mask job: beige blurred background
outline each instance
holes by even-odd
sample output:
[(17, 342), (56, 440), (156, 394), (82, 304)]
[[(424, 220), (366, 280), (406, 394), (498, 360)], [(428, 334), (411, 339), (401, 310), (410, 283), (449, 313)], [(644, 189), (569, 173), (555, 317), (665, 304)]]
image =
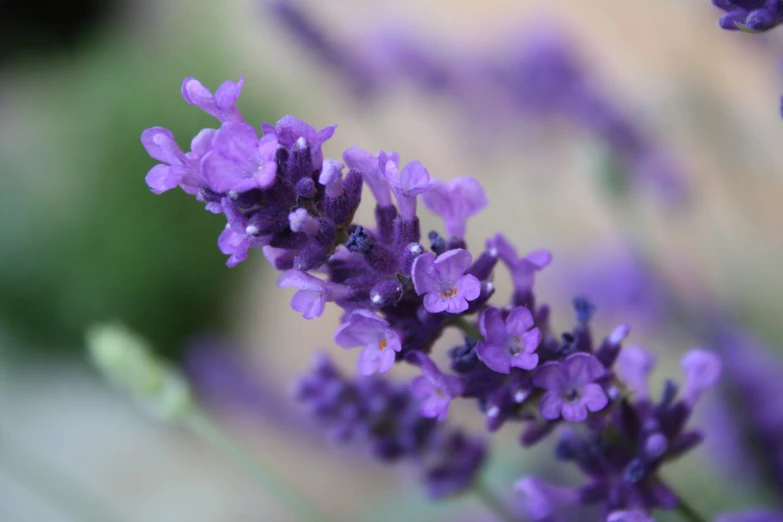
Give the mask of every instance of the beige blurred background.
[[(500, 230), (524, 250), (547, 247), (568, 267), (624, 230), (646, 235), (659, 265), (680, 288), (697, 293), (704, 289), (750, 318), (769, 337), (783, 340), (783, 280), (778, 273), (783, 254), (781, 224), (783, 124), (778, 114), (783, 46), (777, 37), (753, 37), (721, 31), (715, 23), (720, 13), (706, 1), (541, 0), (477, 2), (430, 0), (304, 2), (339, 37), (351, 42), (385, 24), (403, 24), (450, 48), (502, 48), (508, 39), (546, 24), (562, 29), (580, 48), (605, 90), (683, 163), (696, 194), (688, 208), (672, 211), (643, 196), (634, 201), (637, 219), (617, 222), (592, 180), (588, 141), (554, 127), (483, 156), (468, 153), (472, 140), (450, 104), (403, 86), (378, 104), (359, 104), (345, 90), (341, 81), (304, 52), (251, 0), (161, 0), (122, 4), (104, 28), (86, 33), (73, 53), (7, 62), (0, 71), (0, 147), (7, 173), (32, 196), (30, 206), (58, 221), (82, 205), (85, 194), (101, 199), (101, 183), (74, 189), (74, 169), (59, 169), (57, 157), (37, 158), (58, 151), (57, 136), (83, 133), (86, 124), (111, 134), (120, 111), (144, 110), (134, 94), (140, 74), (161, 108), (124, 134), (138, 170), (102, 171), (101, 176), (131, 175), (150, 208), (163, 209), (173, 197), (143, 195), (145, 170), (152, 164), (136, 141), (144, 126), (167, 125), (182, 113), (167, 112), (167, 106), (184, 106), (178, 91), (181, 77), (208, 77), (212, 88), (223, 78), (247, 77), (240, 105), (250, 121), (275, 120), (288, 112), (319, 127), (337, 122), (338, 132), (325, 148), (326, 157), (337, 157), (348, 146), (399, 151), (404, 161), (418, 159), (438, 178), (475, 175), (485, 187), (491, 205), (469, 224), (468, 244), (477, 245)], [(0, 520), (12, 522), (78, 520), (25, 476), (26, 455), (54, 479), (48, 490), (64, 482), (95, 504), (121, 522), (294, 521), (219, 455), (184, 431), (151, 421), (108, 388), (76, 357), (33, 350), (40, 344), (15, 334), (14, 319), (7, 319), (0, 365), (0, 448), (14, 448), (0, 463)], [(298, 486), (338, 520), (395, 520), (393, 494), (412, 504), (422, 503), (402, 465), (390, 470), (361, 460), (258, 417), (223, 412), (232, 430), (277, 472)], [(291, 293), (274, 287), (277, 274), (266, 268), (260, 252), (252, 252), (249, 261), (233, 269), (217, 313), (225, 329), (242, 344), (268, 386), (284, 394), (295, 376), (305, 372), (314, 349), (326, 348), (351, 370), (355, 353), (338, 353), (331, 339), (339, 315), (333, 308), (317, 320), (305, 322), (286, 305)], [(699, 342), (673, 329), (650, 331), (640, 324), (632, 340), (666, 355), (659, 373), (677, 372), (676, 354)], [(200, 235), (170, 232), (166, 241), (204, 242), (211, 275), (218, 274), (224, 259), (214, 246), (222, 217), (206, 217)], [(517, 427), (509, 426), (499, 435), (497, 460), (518, 459), (518, 471), (547, 456), (545, 451), (524, 452), (516, 447)], [(555, 268), (540, 277), (539, 294), (555, 307), (555, 325), (569, 326), (568, 298), (557, 285)], [(87, 111), (64, 115), (51, 109), (51, 101), (63, 84), (86, 98), (100, 87), (92, 101), (60, 98), (60, 103), (83, 103)], [(454, 520), (476, 508), (470, 499), (447, 503), (442, 511), (425, 511), (422, 520)], [(715, 480), (711, 465), (692, 455), (684, 464), (698, 481)], [(102, 146), (98, 141), (76, 138), (67, 142), (80, 150), (75, 165)], [(157, 225), (161, 229), (202, 209), (190, 203)], [(460, 408), (459, 422), (480, 430), (479, 412)], [(129, 95), (112, 95), (112, 79), (127, 77)], [(139, 236), (151, 233), (154, 222), (135, 226)], [(87, 220), (98, 228), (96, 220), (113, 220), (110, 211)], [(503, 273), (497, 277), (500, 298), (506, 296)], [(46, 323), (48, 300), (42, 300), (40, 322)], [(195, 116), (188, 116), (186, 129), (199, 129)], [(89, 224), (66, 233), (92, 234)], [(421, 229), (440, 226), (428, 215)], [(370, 218), (369, 206), (363, 205), (360, 221)], [(1, 229), (28, 225), (7, 220)], [(116, 267), (133, 261), (119, 257)], [(44, 242), (38, 255), (49, 255)], [(124, 320), (121, 307), (112, 313)]]

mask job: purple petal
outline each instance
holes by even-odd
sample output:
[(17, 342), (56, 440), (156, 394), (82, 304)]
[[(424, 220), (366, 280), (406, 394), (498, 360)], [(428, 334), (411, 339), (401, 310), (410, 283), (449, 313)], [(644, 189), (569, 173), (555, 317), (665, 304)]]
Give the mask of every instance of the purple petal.
[(352, 348), (358, 346), (377, 346), (384, 333), (388, 326), (387, 322), (369, 311), (360, 309), (352, 312), (347, 321), (339, 327), (334, 336), (335, 343), (344, 348)]
[(539, 328), (534, 328), (527, 332), (522, 336), (524, 347), (523, 353), (528, 354), (536, 350), (540, 344), (542, 338), (542, 334)]
[(442, 253), (435, 261), (435, 269), (438, 273), (441, 280), (457, 282), (463, 275), (472, 262), (472, 255), (466, 249), (455, 249)]
[(702, 393), (716, 384), (720, 377), (722, 370), (721, 360), (714, 353), (700, 349), (693, 349), (686, 353), (682, 360), (682, 368), (686, 376), (686, 382), (683, 391), (683, 398), (688, 405), (692, 407), (698, 399)]
[(585, 420), (588, 414), (586, 406), (581, 402), (573, 402), (563, 401), (561, 412), (564, 420), (571, 422), (581, 422)]
[(532, 477), (527, 477), (515, 483), (515, 490), (526, 495), (525, 503), (528, 511), (533, 520), (540, 520), (547, 519), (556, 513), (556, 511), (575, 503), (579, 501), (579, 495), (576, 490), (557, 487)]
[(308, 273), (293, 269), (285, 271), (278, 279), (277, 285), (281, 288), (293, 287), (302, 290), (325, 292), (326, 282)]
[(496, 250), (501, 260), (509, 267), (514, 265), (519, 259), (518, 253), (511, 243), (502, 234), (498, 234), (486, 242), (486, 248), (489, 250)]
[(247, 235), (238, 233), (229, 227), (222, 231), (218, 239), (218, 245), (222, 253), (231, 255), (227, 262), (227, 266), (232, 267), (238, 264), (246, 259), (251, 245), (251, 240)]
[(203, 158), (201, 165), (205, 180), (210, 189), (218, 193), (223, 193), (233, 190), (241, 191), (253, 188), (254, 182), (250, 176), (253, 171), (252, 167), (243, 164), (239, 164), (226, 158), (215, 151), (212, 151)]
[[(467, 301), (472, 301), (479, 297), (481, 290), (481, 283), (476, 277), (471, 274), (466, 274), (457, 281), (456, 289), (457, 287), (457, 292), (454, 298), (461, 298)], [(467, 303), (465, 305), (467, 309)]]
[(423, 253), (414, 260), (412, 267), (412, 278), (417, 295), (436, 293), (440, 291), (440, 281), (435, 269), (434, 263), (436, 259), (433, 253)]
[[(246, 164), (254, 168), (258, 166), (256, 160), (259, 143), (259, 138), (253, 126), (242, 122), (225, 123), (216, 133), (213, 140), (213, 145), (214, 149), (227, 159), (240, 164)], [(267, 140), (274, 140), (274, 137), (266, 137)]]
[(284, 147), (291, 148), (300, 137), (304, 137), (311, 147), (321, 145), (316, 143), (317, 139), (317, 132), (315, 128), (308, 124), (290, 115), (286, 115), (277, 122), (276, 127), (277, 138)]
[(509, 335), (522, 337), (533, 325), (534, 321), (532, 315), (528, 309), (522, 305), (513, 309), (509, 314), (506, 320), (506, 328), (505, 328)]
[(510, 358), (510, 362), (511, 366), (526, 370), (533, 370), (538, 364), (539, 358), (539, 354), (527, 353), (520, 353)]
[(146, 150), (151, 157), (163, 163), (171, 165), (180, 165), (184, 163), (185, 159), (185, 155), (178, 146), (170, 130), (160, 127), (153, 127), (143, 131), (141, 135), (141, 141)]
[(459, 292), (451, 297), (445, 298), (446, 304), (445, 312), (453, 314), (459, 314), (467, 310), (469, 306), (467, 301), (463, 295), (462, 296)]
[(533, 378), (533, 382), (534, 386), (554, 392), (558, 392), (563, 388), (569, 384), (565, 372), (560, 363), (552, 361), (539, 366), (535, 371)]
[(172, 166), (161, 164), (157, 164), (149, 171), (145, 179), (146, 183), (152, 192), (156, 194), (160, 194), (173, 188), (177, 187), (183, 175), (186, 170), (179, 166)]
[(220, 85), (216, 92), (215, 91), (214, 99), (216, 107), (222, 111), (231, 111), (240, 95), (244, 81), (244, 77), (240, 77), (240, 81), (237, 83), (230, 81), (226, 81)]
[(564, 404), (563, 400), (558, 392), (550, 391), (544, 394), (538, 407), (542, 417), (548, 420), (554, 420), (560, 417), (560, 412), (563, 408)]
[(378, 157), (371, 154), (356, 147), (352, 147), (343, 153), (343, 158), (346, 165), (351, 169), (356, 169), (361, 173), (362, 177), (369, 187), (377, 201), (379, 206), (389, 206), (391, 203), (391, 196), (387, 182), (380, 170)]
[(487, 343), (504, 342), (507, 336), (506, 323), (503, 321), (502, 314), (497, 308), (491, 307), (487, 307), (481, 314), (479, 321), (479, 329)]
[(479, 341), (476, 346), (476, 353), (479, 359), (489, 368), (496, 372), (506, 374), (510, 373), (511, 363), (510, 357), (504, 348), (493, 344), (488, 344), (487, 342)]
[(563, 363), (563, 371), (565, 372), (567, 380), (570, 386), (581, 387), (589, 383), (593, 382), (604, 374), (605, 370), (603, 366), (598, 359), (589, 354), (583, 353), (576, 353), (567, 357)]
[(411, 161), (399, 172), (399, 189), (408, 197), (423, 193), (430, 189), (430, 176), (428, 171), (419, 161)]
[(395, 360), (395, 351), (388, 349), (381, 350), (376, 346), (366, 346), (359, 354), (357, 361), (357, 368), (360, 374), (366, 376), (378, 373), (384, 373), (390, 370), (394, 364)]
[(291, 304), (292, 309), (302, 314), (305, 319), (312, 319), (320, 316), (324, 313), (326, 298), (325, 293), (320, 291), (304, 290), (299, 290), (292, 296)]
[(608, 403), (608, 399), (603, 389), (599, 384), (591, 383), (584, 386), (580, 402), (588, 409), (593, 412), (602, 410)]
[(653, 371), (655, 364), (655, 358), (640, 346), (626, 346), (620, 351), (615, 365), (617, 373), (635, 394), (640, 399), (647, 399), (649, 396), (649, 390), (647, 382), (648, 376)]
[(447, 310), (450, 305), (450, 299), (442, 296), (437, 292), (430, 292), (425, 295), (423, 303), (426, 310), (431, 313), (439, 313)]
[(422, 200), (427, 208), (432, 212), (444, 218), (453, 216), (449, 188), (446, 183), (440, 180), (435, 179), (430, 182), (431, 189), (422, 195)]

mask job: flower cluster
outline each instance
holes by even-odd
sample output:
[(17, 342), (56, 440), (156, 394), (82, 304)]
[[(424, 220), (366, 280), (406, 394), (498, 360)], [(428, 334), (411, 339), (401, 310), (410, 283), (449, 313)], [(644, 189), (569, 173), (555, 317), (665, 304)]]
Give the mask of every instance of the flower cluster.
[(719, 20), (720, 27), (727, 30), (737, 30), (754, 33), (767, 31), (783, 23), (783, 4), (778, 0), (713, 0), (713, 4), (726, 12)]
[[(341, 161), (324, 159), (321, 147), (335, 128), (316, 129), (288, 115), (275, 125), (262, 124), (262, 134), (244, 120), (235, 103), (243, 83), (226, 82), (213, 94), (194, 79), (187, 78), (182, 89), (185, 100), (219, 119), (221, 128), (199, 132), (189, 153), (181, 152), (169, 131), (157, 127), (144, 131), (141, 139), (151, 156), (163, 163), (151, 169), (146, 180), (154, 193), (178, 186), (207, 204), (208, 211), (225, 214), (228, 223), (218, 242), (232, 267), (246, 258), (250, 248), (262, 248), (271, 264), (282, 272), (277, 284), (296, 289), (290, 306), (308, 320), (321, 315), (328, 301), (345, 310), (333, 341), (344, 349), (360, 348), (356, 366), (363, 379), (345, 380), (324, 357), (317, 360), (314, 373), (301, 382), (298, 396), (341, 438), (363, 437), (382, 459), (412, 456), (425, 463), (427, 488), (437, 497), (468, 488), (484, 456), (483, 444), (437, 427), (455, 398), (471, 399), (486, 414), (488, 430), (497, 430), (508, 420), (526, 422), (521, 443), (528, 447), (566, 423), (582, 428), (566, 432), (558, 450), (561, 459), (574, 461), (592, 480), (585, 488), (566, 494), (576, 502), (599, 504), (607, 514), (678, 508), (679, 500), (658, 477), (657, 470), (664, 462), (685, 452), (701, 441), (700, 433), (683, 429), (697, 397), (717, 380), (721, 366), (714, 356), (699, 350), (690, 352), (682, 362), (688, 379), (678, 400), (676, 387), (668, 384), (660, 401), (651, 401), (644, 378), (653, 364), (642, 350), (620, 348), (630, 329), (622, 324), (599, 343), (594, 343), (590, 322), (596, 308), (587, 299), (575, 298), (576, 326), (560, 335), (551, 327), (549, 306), (538, 303), (533, 290), (536, 274), (551, 263), (551, 253), (537, 249), (522, 256), (502, 234), (489, 238), (475, 257), (465, 241), (467, 220), (488, 205), (484, 191), (474, 178), (464, 177), (445, 182), (433, 179), (421, 162), (402, 164), (397, 152), (370, 153), (354, 147), (345, 151)], [(429, 356), (446, 328), (457, 328), (466, 334), (465, 342), (448, 353), (453, 374), (444, 373)], [(504, 306), (490, 303), (495, 290), (492, 275), (500, 262), (510, 274), (513, 286), (511, 301)], [(421, 369), (406, 391), (377, 376), (404, 361)], [(376, 200), (373, 226), (352, 222), (365, 183)], [(417, 214), (419, 200), (444, 221), (444, 233), (430, 231), (424, 244)], [(519, 486), (524, 491), (544, 491), (527, 480)]]
[(362, 377), (351, 380), (343, 377), (325, 354), (319, 354), (314, 358), (312, 372), (297, 383), (295, 397), (307, 406), (314, 418), (338, 440), (344, 442), (350, 441), (367, 445), (376, 457), (384, 461), (411, 460), (421, 469), (423, 482), (430, 497), (439, 498), (457, 494), (469, 488), (485, 460), (486, 450), (484, 441), (470, 437), (458, 430), (450, 430), (433, 418), (421, 416), (419, 411), (432, 407), (428, 402), (417, 400), (416, 391), (427, 384), (415, 384), (411, 389), (378, 376)]

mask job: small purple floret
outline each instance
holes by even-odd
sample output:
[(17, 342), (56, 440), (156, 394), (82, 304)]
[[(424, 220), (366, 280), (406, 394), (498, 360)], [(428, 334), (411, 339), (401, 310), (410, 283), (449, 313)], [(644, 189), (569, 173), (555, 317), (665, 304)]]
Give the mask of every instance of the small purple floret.
[(539, 358), (538, 354), (534, 353), (541, 341), (541, 331), (535, 327), (532, 315), (527, 308), (520, 306), (513, 309), (504, 321), (501, 311), (493, 307), (486, 308), (479, 319), (479, 327), (484, 339), (476, 344), (476, 355), (492, 370), (502, 373), (509, 373), (512, 366), (530, 371), (537, 366)]
[(432, 190), (422, 194), (422, 201), (430, 211), (441, 216), (444, 221), (446, 236), (464, 239), (466, 228), (467, 219), (484, 209), (489, 204), (483, 189), (477, 180), (471, 177), (460, 177), (451, 180), (448, 184), (438, 179), (431, 182)]
[(276, 283), (280, 288), (293, 287), (298, 290), (291, 299), (291, 308), (302, 314), (305, 319), (313, 319), (322, 315), (327, 301), (333, 301), (347, 297), (349, 292), (348, 288), (342, 285), (322, 280), (307, 273), (292, 269), (283, 272)]
[(426, 253), (417, 257), (412, 266), (412, 274), (415, 290), (418, 295), (425, 294), (423, 303), (426, 310), (432, 313), (446, 312), (454, 314), (461, 313), (468, 309), (468, 302), (478, 298), (481, 288), (480, 283), (476, 277), (465, 273), (472, 261), (471, 253), (463, 249), (456, 249), (445, 252), (436, 258), (434, 254)]
[(593, 382), (604, 374), (604, 369), (600, 362), (593, 356), (585, 353), (575, 353), (566, 358), (562, 363), (554, 362), (549, 362), (539, 367), (535, 372), (533, 378), (533, 384), (538, 387), (547, 390), (540, 403), (540, 411), (543, 418), (553, 421), (562, 415), (563, 419), (572, 422), (582, 422), (588, 417), (588, 410), (592, 412), (601, 411), (608, 403), (608, 399), (602, 387)]
[(422, 374), (411, 381), (411, 394), (421, 401), (419, 411), (422, 416), (437, 418), (440, 422), (446, 418), (449, 405), (452, 399), (461, 395), (465, 389), (465, 385), (459, 377), (443, 374), (429, 357), (420, 352), (411, 352), (410, 360), (421, 368)]
[(185, 78), (181, 87), (182, 94), (186, 102), (199, 108), (224, 123), (233, 122), (243, 122), (244, 118), (237, 107), (236, 102), (240, 95), (245, 78), (241, 75), (239, 82), (225, 81), (214, 94), (196, 79), (191, 77)]
[(273, 135), (266, 135), (260, 138), (252, 126), (242, 122), (225, 123), (216, 133), (213, 142), (214, 150), (205, 156), (201, 163), (209, 189), (221, 194), (230, 191), (243, 192), (258, 188), (263, 189), (268, 188), (274, 184), (277, 173), (277, 164), (275, 159), (278, 143)]
[(370, 311), (360, 309), (351, 313), (346, 322), (339, 327), (334, 336), (335, 343), (344, 348), (363, 347), (357, 361), (357, 367), (361, 375), (369, 375), (387, 372), (394, 364), (396, 355), (401, 349), (401, 339), (397, 332), (391, 329), (388, 322)]

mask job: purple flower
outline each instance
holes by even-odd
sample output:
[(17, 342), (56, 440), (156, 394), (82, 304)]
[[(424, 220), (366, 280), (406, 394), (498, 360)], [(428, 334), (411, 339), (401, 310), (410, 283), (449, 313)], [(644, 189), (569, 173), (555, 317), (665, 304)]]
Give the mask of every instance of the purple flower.
[(468, 302), (477, 298), (480, 293), (480, 283), (476, 277), (465, 272), (472, 262), (472, 255), (464, 249), (455, 249), (445, 252), (436, 258), (433, 253), (425, 253), (416, 258), (412, 267), (412, 274), (415, 290), (418, 295), (426, 294), (423, 301), (425, 309), (432, 313), (446, 312), (456, 314), (464, 312), (468, 307)]
[(370, 375), (376, 373), (383, 373), (391, 369), (395, 361), (395, 352), (401, 351), (401, 340), (399, 335), (389, 327), (389, 323), (380, 318), (370, 311), (359, 309), (350, 314), (347, 321), (339, 327), (334, 336), (335, 343), (344, 348), (363, 347), (357, 362), (358, 371), (363, 375)]
[(185, 78), (181, 87), (182, 94), (186, 102), (199, 108), (224, 123), (233, 122), (243, 122), (244, 118), (237, 107), (236, 102), (240, 95), (245, 78), (241, 75), (239, 82), (225, 81), (214, 94), (196, 79), (191, 77)]
[(412, 379), (411, 388), (412, 395), (421, 401), (419, 411), (422, 416), (437, 418), (440, 422), (446, 418), (449, 405), (452, 399), (461, 395), (465, 389), (465, 385), (459, 377), (443, 374), (428, 356), (420, 352), (412, 352), (408, 359), (422, 369), (422, 375)]
[(416, 217), (416, 196), (426, 192), (431, 189), (429, 172), (419, 161), (410, 161), (402, 170), (398, 170), (397, 163), (393, 160), (388, 160), (384, 167), (384, 173), (388, 183), (395, 195), (402, 220), (411, 221)]
[(226, 227), (221, 233), (218, 239), (218, 245), (222, 253), (230, 255), (230, 259), (226, 263), (228, 267), (232, 267), (240, 263), (246, 259), (250, 248), (265, 246), (268, 242), (268, 238), (261, 236), (257, 236), (253, 234), (253, 227), (246, 216), (237, 210), (229, 198), (223, 198), (221, 203), (228, 220)]
[(476, 214), (487, 206), (488, 202), (483, 189), (477, 180), (471, 177), (460, 177), (451, 180), (448, 184), (437, 179), (431, 182), (432, 190), (422, 194), (422, 201), (430, 211), (441, 216), (444, 221), (446, 235), (452, 237), (463, 239), (465, 234), (467, 218)]
[(649, 398), (648, 376), (655, 369), (655, 358), (648, 352), (639, 346), (629, 346), (620, 351), (616, 364), (616, 370), (618, 374), (629, 388), (636, 394), (637, 399), (645, 400)]
[(720, 360), (717, 355), (707, 351), (699, 349), (693, 349), (686, 353), (682, 360), (682, 368), (686, 376), (686, 382), (683, 388), (682, 397), (685, 403), (692, 408), (703, 392), (715, 385), (720, 377), (722, 369)]
[(476, 344), (476, 351), (478, 358), (494, 371), (502, 373), (509, 373), (512, 366), (532, 371), (537, 365), (539, 358), (538, 354), (533, 353), (537, 348), (541, 340), (541, 331), (535, 327), (533, 318), (529, 310), (522, 305), (513, 309), (504, 321), (501, 311), (493, 307), (486, 308), (480, 316), (479, 327), (484, 339)]
[(283, 272), (276, 284), (281, 288), (292, 287), (299, 289), (291, 299), (291, 307), (296, 311), (301, 313), (305, 319), (311, 319), (322, 316), (326, 301), (333, 301), (346, 298), (350, 292), (349, 288), (342, 285), (322, 280), (307, 273), (292, 269)]
[(630, 510), (615, 511), (609, 514), (605, 522), (655, 522), (655, 521), (646, 510), (634, 509)]
[(205, 156), (202, 162), (205, 177), (210, 189), (218, 193), (223, 193), (231, 191), (242, 192), (257, 188), (266, 189), (274, 184), (277, 172), (276, 152), (279, 144), (273, 135), (266, 135), (259, 139), (255, 130), (251, 125), (241, 122), (225, 123), (216, 133), (213, 142), (214, 150)]
[(717, 517), (714, 522), (783, 522), (783, 514), (777, 514), (767, 511), (758, 510), (748, 511), (748, 512), (729, 514), (724, 514)]
[(747, 32), (762, 32), (770, 30), (783, 22), (783, 8), (779, 0), (713, 0), (713, 5), (727, 12), (719, 20), (720, 27), (727, 30), (739, 30)]
[(543, 418), (553, 421), (561, 416), (566, 420), (572, 422), (581, 422), (587, 418), (588, 410), (594, 412), (603, 409), (608, 403), (607, 397), (602, 387), (593, 382), (604, 374), (604, 369), (600, 362), (593, 356), (585, 353), (575, 353), (566, 358), (562, 363), (550, 362), (539, 367), (535, 372), (533, 378), (533, 384), (538, 387), (547, 390), (540, 403), (540, 411)]
[(496, 250), (501, 260), (505, 263), (511, 274), (515, 291), (522, 293), (526, 293), (532, 290), (534, 279), (534, 274), (547, 266), (551, 263), (552, 257), (551, 253), (546, 250), (538, 250), (530, 252), (524, 257), (520, 258), (516, 250), (502, 234), (497, 234), (495, 237), (487, 241), (486, 246), (488, 250)]
[(349, 168), (358, 170), (371, 190), (380, 207), (387, 207), (391, 205), (391, 197), (388, 184), (384, 174), (386, 165), (390, 159), (396, 164), (399, 160), (399, 155), (393, 152), (388, 154), (383, 151), (379, 152), (377, 156), (353, 146), (342, 154), (345, 163)]
[(538, 479), (534, 477), (526, 477), (515, 483), (515, 490), (525, 495), (525, 506), (530, 516), (534, 520), (542, 520), (547, 519), (556, 512), (562, 509), (579, 502), (579, 495), (577, 491), (573, 489), (554, 486)]
[(276, 126), (266, 123), (262, 124), (262, 129), (265, 135), (273, 135), (282, 146), (289, 149), (302, 138), (310, 148), (312, 156), (312, 164), (315, 169), (321, 169), (323, 160), (322, 144), (332, 137), (337, 125), (328, 126), (322, 129), (318, 130), (306, 123), (290, 115), (286, 115), (277, 122)]
[(191, 141), (191, 152), (185, 154), (178, 146), (172, 133), (167, 129), (160, 127), (155, 127), (144, 130), (141, 136), (141, 142), (150, 156), (163, 163), (154, 166), (148, 173), (145, 180), (152, 192), (159, 194), (179, 186), (187, 193), (193, 195), (206, 185), (205, 181), (201, 173), (199, 164), (203, 156), (209, 152), (215, 133), (215, 129), (204, 129)]

